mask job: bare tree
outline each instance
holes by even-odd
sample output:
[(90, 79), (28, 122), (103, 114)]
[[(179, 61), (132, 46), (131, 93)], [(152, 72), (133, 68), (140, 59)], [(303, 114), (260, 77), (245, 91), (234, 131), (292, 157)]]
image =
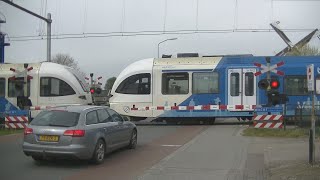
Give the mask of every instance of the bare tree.
[(112, 87), (116, 79), (116, 77), (113, 77), (109, 78), (106, 82), (104, 89), (108, 91), (107, 92), (112, 89)]
[(65, 54), (60, 53), (56, 54), (56, 55), (52, 57), (52, 62), (67, 66), (75, 69), (79, 70), (78, 63), (75, 59), (68, 54)]
[(85, 77), (86, 75), (78, 66), (78, 62), (72, 57), (68, 54), (65, 54), (60, 53), (56, 54), (56, 55), (52, 57), (52, 62), (63, 65), (70, 67), (78, 71), (81, 75)]
[(287, 53), (286, 56), (319, 56), (320, 54), (320, 50), (318, 48), (314, 47), (311, 46), (307, 44), (307, 45), (300, 47), (295, 48), (290, 52)]

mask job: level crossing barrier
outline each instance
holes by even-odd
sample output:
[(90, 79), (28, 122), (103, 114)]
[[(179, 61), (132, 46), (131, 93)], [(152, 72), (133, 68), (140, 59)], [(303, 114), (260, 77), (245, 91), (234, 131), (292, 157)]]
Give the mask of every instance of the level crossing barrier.
[(28, 123), (29, 123), (29, 111), (27, 110), (17, 110), (13, 111), (8, 111), (4, 113), (5, 119), (5, 128), (10, 129), (21, 129), (26, 128)]
[(255, 110), (255, 114), (253, 118), (253, 122), (254, 128), (272, 128), (274, 129), (279, 128), (283, 128), (283, 122), (284, 116), (283, 118), (282, 111), (283, 111), (282, 107), (264, 107), (262, 108), (256, 108)]

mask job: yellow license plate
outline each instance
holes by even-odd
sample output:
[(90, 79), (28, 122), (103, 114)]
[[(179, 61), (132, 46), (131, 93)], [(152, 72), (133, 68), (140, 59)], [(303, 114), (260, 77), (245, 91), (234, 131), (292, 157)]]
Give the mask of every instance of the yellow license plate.
[(55, 142), (57, 142), (59, 140), (59, 136), (44, 135), (40, 135), (39, 138), (40, 141)]

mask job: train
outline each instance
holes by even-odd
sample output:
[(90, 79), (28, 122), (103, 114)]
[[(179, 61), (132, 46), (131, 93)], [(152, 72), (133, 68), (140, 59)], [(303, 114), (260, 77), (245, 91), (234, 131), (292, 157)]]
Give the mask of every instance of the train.
[[(62, 65), (50, 62), (39, 62), (37, 63), (16, 63), (0, 64), (0, 118), (4, 119), (7, 113), (18, 112), (21, 110), (31, 110), (31, 118), (35, 117), (40, 111), (49, 107), (72, 104), (76, 104), (83, 105), (92, 104), (92, 98), (89, 85), (86, 83), (85, 78), (80, 72), (72, 68)], [(22, 99), (27, 97), (28, 103), (21, 105), (21, 102), (27, 102)]]
[[(215, 119), (219, 117), (234, 117), (240, 120), (252, 120), (257, 108), (270, 107), (279, 108), (285, 111), (285, 116), (292, 117), (297, 113), (297, 108), (311, 108), (311, 94), (308, 90), (307, 67), (312, 64), (314, 68), (314, 83), (315, 103), (319, 108), (320, 102), (320, 56), (254, 56), (250, 55), (238, 56), (234, 56), (191, 57), (171, 58), (152, 58), (140, 60), (133, 63), (126, 67), (118, 76), (112, 88), (109, 101), (110, 107), (122, 115), (130, 117), (133, 120), (141, 120), (146, 118), (167, 119), (186, 119), (190, 118), (197, 119), (201, 119), (208, 123), (214, 123)], [(266, 86), (269, 83), (275, 87)], [(277, 96), (274, 100), (272, 96)]]

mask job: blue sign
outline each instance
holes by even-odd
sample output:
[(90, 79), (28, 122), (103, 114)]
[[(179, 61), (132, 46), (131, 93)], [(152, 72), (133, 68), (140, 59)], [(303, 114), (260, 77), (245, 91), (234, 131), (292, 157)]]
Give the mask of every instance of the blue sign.
[(259, 107), (261, 108), (256, 108), (255, 111), (258, 112), (282, 112), (283, 110), (283, 108), (281, 107)]
[(26, 116), (30, 113), (26, 110), (15, 110), (11, 111), (7, 111), (3, 113), (6, 115), (11, 116)]

